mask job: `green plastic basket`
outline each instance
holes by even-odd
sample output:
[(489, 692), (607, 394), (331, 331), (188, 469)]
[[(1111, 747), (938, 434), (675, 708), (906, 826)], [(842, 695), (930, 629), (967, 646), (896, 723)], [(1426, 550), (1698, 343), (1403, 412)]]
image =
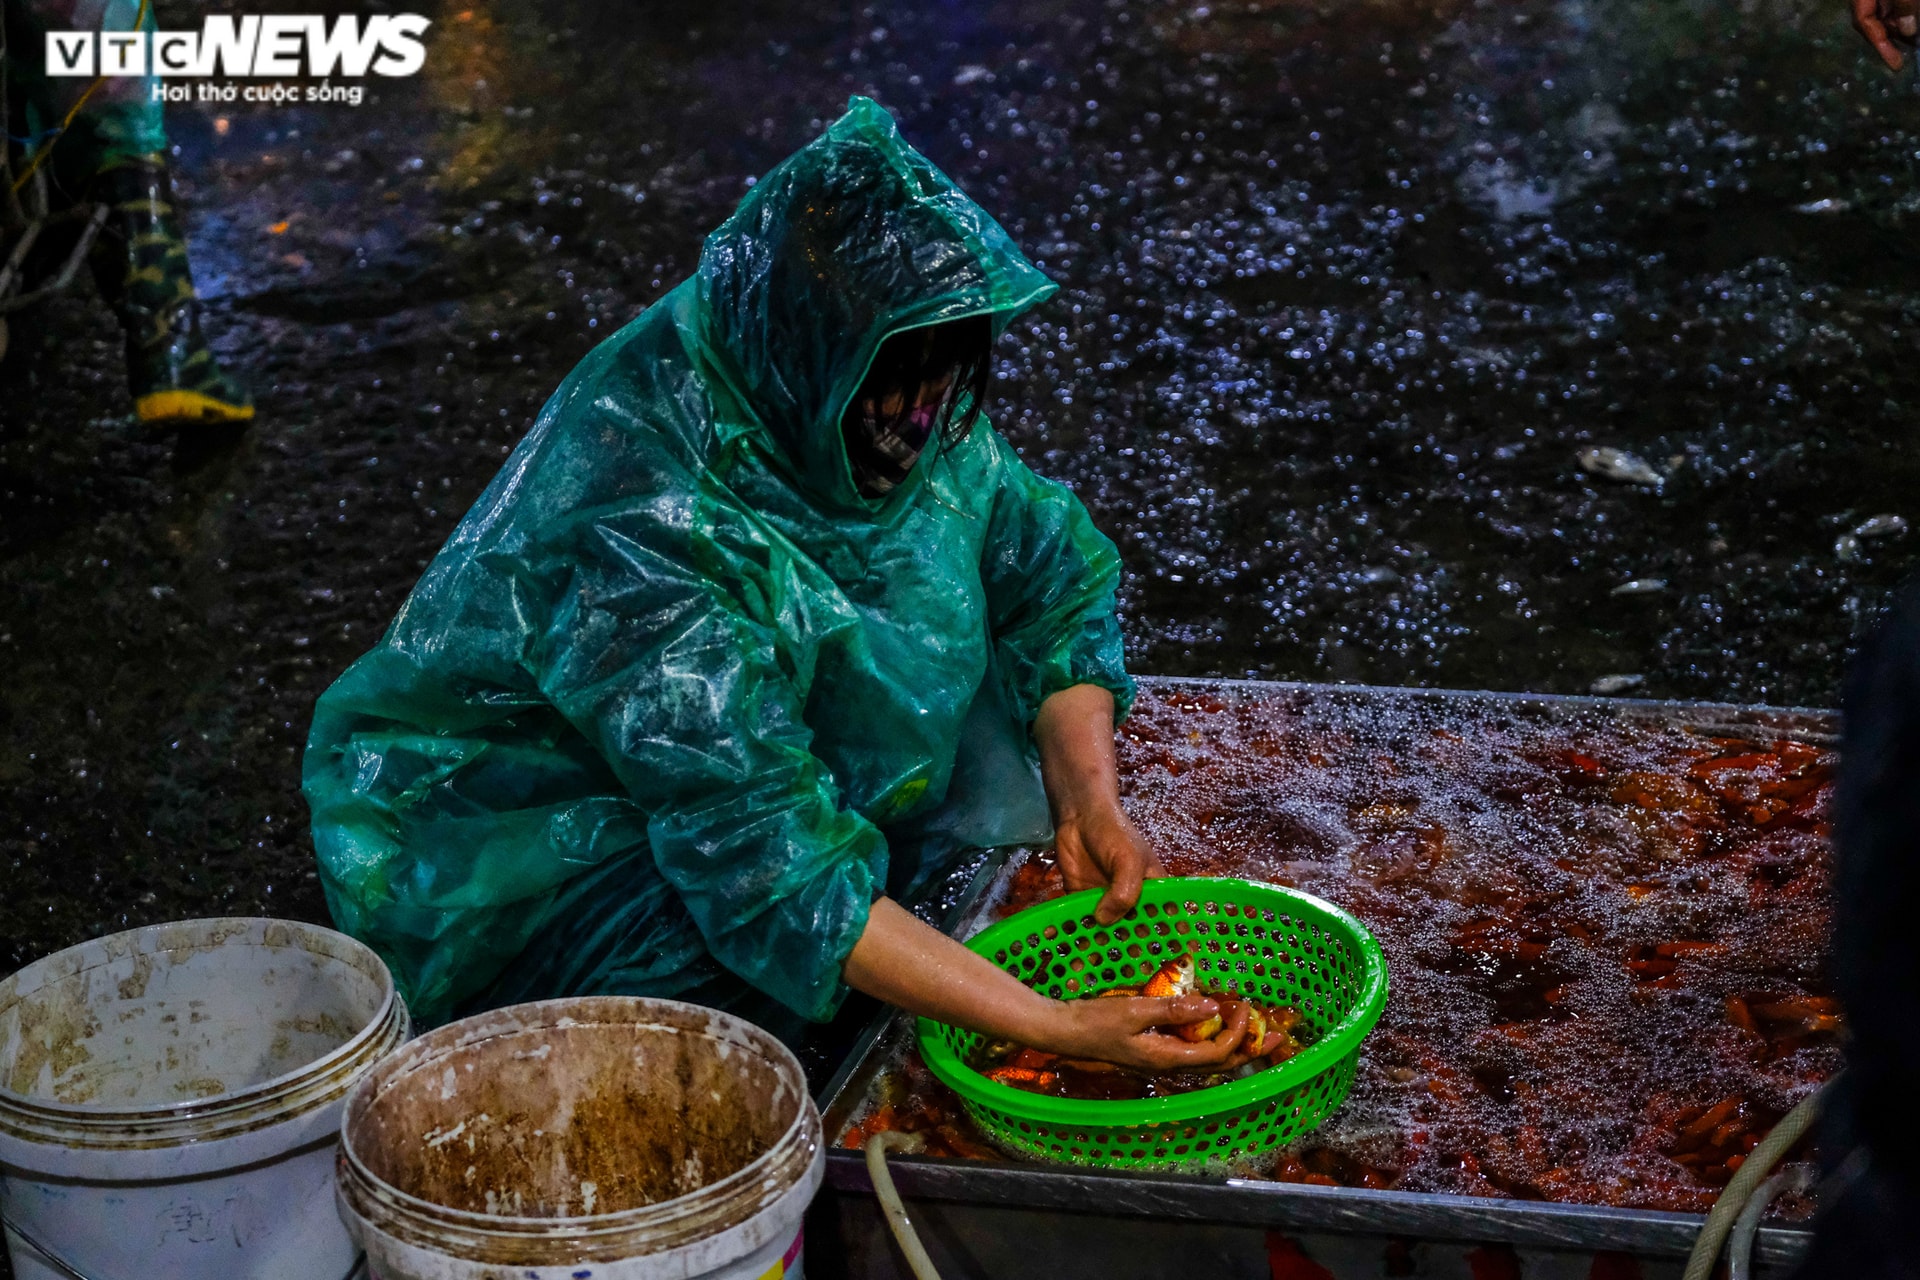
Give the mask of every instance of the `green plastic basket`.
[(1111, 987), (1139, 985), (1183, 949), (1193, 954), (1200, 987), (1299, 1010), (1314, 1042), (1281, 1065), (1226, 1084), (1170, 1097), (1131, 1101), (1088, 1101), (1040, 1096), (987, 1079), (968, 1065), (983, 1037), (927, 1018), (918, 1020), (919, 1046), (929, 1070), (956, 1093), (989, 1140), (1010, 1153), (1054, 1162), (1138, 1169), (1253, 1164), (1317, 1125), (1343, 1101), (1354, 1077), (1361, 1043), (1385, 1009), (1389, 984), (1384, 954), (1367, 929), (1339, 907), (1295, 890), (1236, 879), (1166, 878), (1147, 881), (1136, 907), (1110, 926), (1097, 923), (1091, 915), (1102, 893), (1093, 889), (1035, 905), (981, 932), (966, 944), (1042, 993), (1060, 999), (1084, 998)]

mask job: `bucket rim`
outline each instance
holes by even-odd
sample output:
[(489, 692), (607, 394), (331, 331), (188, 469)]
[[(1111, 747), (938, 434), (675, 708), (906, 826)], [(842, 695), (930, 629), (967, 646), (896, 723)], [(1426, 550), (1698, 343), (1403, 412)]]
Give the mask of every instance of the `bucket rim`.
[[(0, 1017), (53, 982), (71, 979), (127, 956), (211, 949), (247, 935), (246, 941), (260, 947), (293, 946), (344, 964), (375, 980), (382, 996), (370, 1018), (348, 1039), (326, 1053), (278, 1076), (213, 1095), (164, 1104), (101, 1105), (65, 1102), (18, 1093), (0, 1082), (0, 1124), (8, 1113), (71, 1124), (82, 1128), (163, 1129), (181, 1122), (216, 1119), (234, 1112), (251, 1112), (261, 1104), (297, 1094), (370, 1057), (381, 1058), (407, 1039), (408, 1019), (390, 970), (371, 948), (342, 932), (306, 922), (269, 917), (209, 917), (153, 924), (94, 938), (52, 953), (0, 979)], [(349, 1091), (351, 1075), (311, 1101), (317, 1106)], [(200, 939), (171, 945), (140, 945), (180, 936), (183, 931)], [(21, 980), (32, 975), (44, 979), (29, 991), (23, 991)], [(269, 934), (284, 930), (290, 935), (285, 942), (270, 941)], [(143, 1132), (137, 1141), (144, 1145), (160, 1135)], [(96, 962), (80, 963), (88, 952), (102, 953)], [(116, 943), (128, 947), (118, 955), (108, 953)], [(395, 1039), (370, 1055), (379, 1042)]]
[[(342, 1109), (337, 1162), (342, 1189), (355, 1182), (401, 1215), (493, 1235), (526, 1239), (560, 1236), (577, 1240), (624, 1234), (650, 1227), (667, 1228), (682, 1220), (711, 1213), (715, 1202), (725, 1202), (781, 1165), (800, 1163), (801, 1171), (782, 1191), (804, 1178), (817, 1149), (825, 1146), (817, 1109), (806, 1086), (804, 1068), (789, 1048), (772, 1034), (737, 1014), (683, 1001), (641, 996), (574, 996), (505, 1006), (437, 1027), (395, 1050), (355, 1082)], [(759, 1155), (729, 1175), (678, 1197), (608, 1213), (563, 1217), (488, 1214), (444, 1205), (415, 1196), (373, 1173), (356, 1150), (351, 1133), (353, 1121), (387, 1081), (409, 1066), (421, 1070), (445, 1052), (498, 1037), (566, 1026), (612, 1025), (665, 1027), (679, 1033), (691, 1029), (659, 1020), (574, 1016), (568, 1010), (623, 1005), (641, 1012), (650, 1007), (686, 1011), (744, 1032), (755, 1048), (791, 1072), (797, 1102), (792, 1123)], [(524, 1018), (531, 1013), (542, 1017), (490, 1034), (477, 1034), (490, 1019)]]

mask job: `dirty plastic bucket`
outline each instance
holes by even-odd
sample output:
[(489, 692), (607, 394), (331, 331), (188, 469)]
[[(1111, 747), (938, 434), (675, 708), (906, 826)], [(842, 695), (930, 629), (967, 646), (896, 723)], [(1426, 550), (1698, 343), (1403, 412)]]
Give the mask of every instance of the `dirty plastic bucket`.
[(408, 1038), (408, 1017), (385, 965), (365, 946), (329, 929), (280, 920), (229, 918), (160, 925), (101, 938), (52, 955), (0, 982), (0, 1205), (16, 1280), (343, 1280), (355, 1264), (356, 1249), (337, 1216), (330, 1187), (341, 1109), (355, 1080)]
[(776, 1038), (741, 1018), (682, 1002), (626, 997), (586, 997), (518, 1005), (449, 1024), (408, 1045), (365, 1076), (347, 1101), (338, 1164), (340, 1212), (365, 1250), (373, 1280), (576, 1280), (776, 1280), (800, 1275), (801, 1220), (824, 1175), (825, 1150), (818, 1116), (798, 1061)]

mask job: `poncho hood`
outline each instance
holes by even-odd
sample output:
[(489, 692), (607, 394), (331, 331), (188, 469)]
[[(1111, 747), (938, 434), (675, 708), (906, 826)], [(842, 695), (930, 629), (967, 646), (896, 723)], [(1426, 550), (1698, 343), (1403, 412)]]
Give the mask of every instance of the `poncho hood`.
[(720, 356), (718, 375), (767, 429), (798, 483), (812, 499), (831, 509), (863, 510), (879, 504), (858, 495), (840, 432), (840, 417), (884, 339), (900, 330), (984, 314), (991, 315), (996, 339), (1016, 313), (1052, 294), (1055, 286), (1024, 257), (1000, 225), (902, 137), (888, 113), (869, 98), (854, 96), (845, 115), (759, 181), (734, 212), (704, 243), (697, 278), (711, 348)]

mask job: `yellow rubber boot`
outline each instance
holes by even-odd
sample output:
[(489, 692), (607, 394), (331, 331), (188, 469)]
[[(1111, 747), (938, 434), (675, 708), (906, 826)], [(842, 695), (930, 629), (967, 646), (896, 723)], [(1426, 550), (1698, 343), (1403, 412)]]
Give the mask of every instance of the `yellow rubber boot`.
[(246, 388), (220, 370), (199, 326), (199, 305), (193, 289), (186, 250), (172, 203), (167, 169), (157, 156), (108, 169), (97, 177), (91, 195), (109, 204), (111, 215), (92, 257), (97, 284), (118, 315), (125, 333), (129, 383), (139, 421), (149, 424), (180, 425), (245, 422), (254, 416), (253, 402)]

